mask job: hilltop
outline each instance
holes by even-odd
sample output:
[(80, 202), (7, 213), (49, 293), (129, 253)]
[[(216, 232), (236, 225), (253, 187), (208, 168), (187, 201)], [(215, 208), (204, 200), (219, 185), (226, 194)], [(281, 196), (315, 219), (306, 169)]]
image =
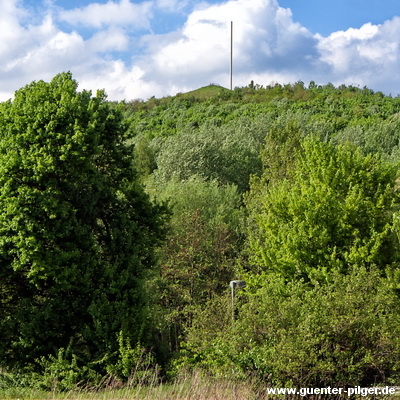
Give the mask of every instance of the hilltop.
[(219, 85), (215, 84), (211, 84), (206, 86), (199, 88), (195, 90), (184, 93), (178, 93), (175, 97), (182, 98), (193, 98), (199, 100), (205, 100), (227, 94), (231, 91), (230, 90)]
[(210, 124), (223, 125), (231, 121), (245, 117), (254, 118), (258, 116), (272, 113), (276, 116), (288, 113), (303, 113), (303, 116), (311, 116), (315, 119), (329, 120), (329, 126), (336, 130), (351, 125), (366, 122), (370, 123), (387, 118), (400, 110), (400, 98), (387, 96), (380, 92), (375, 92), (369, 89), (342, 85), (337, 88), (330, 84), (322, 86), (312, 82), (307, 86), (302, 82), (284, 85), (277, 84), (264, 87), (251, 82), (249, 86), (230, 90), (214, 84), (188, 92), (162, 98), (153, 97), (146, 101), (135, 100), (124, 105), (126, 117), (129, 119), (131, 136), (145, 136), (150, 140), (155, 137), (173, 135), (183, 129), (199, 128), (204, 124)]

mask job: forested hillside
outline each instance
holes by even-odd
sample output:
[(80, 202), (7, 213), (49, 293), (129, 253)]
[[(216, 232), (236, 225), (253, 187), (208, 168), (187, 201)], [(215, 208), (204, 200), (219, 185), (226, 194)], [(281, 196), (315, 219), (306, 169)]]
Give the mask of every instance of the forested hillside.
[[(98, 384), (107, 375), (126, 383), (134, 370), (160, 370), (163, 379), (173, 379), (186, 370), (202, 369), (212, 376), (256, 382), (265, 386), (325, 387), (393, 385), (400, 379), (400, 203), (398, 182), (400, 159), (400, 99), (364, 88), (298, 83), (265, 87), (253, 84), (231, 91), (214, 85), (201, 90), (161, 99), (115, 103), (107, 102), (104, 93), (77, 92), (77, 84), (69, 74), (59, 74), (51, 83), (35, 82), (17, 92), (14, 99), (0, 106), (0, 385), (22, 384), (67, 390), (78, 384)], [(243, 279), (247, 287), (235, 290), (233, 304), (229, 282)]]

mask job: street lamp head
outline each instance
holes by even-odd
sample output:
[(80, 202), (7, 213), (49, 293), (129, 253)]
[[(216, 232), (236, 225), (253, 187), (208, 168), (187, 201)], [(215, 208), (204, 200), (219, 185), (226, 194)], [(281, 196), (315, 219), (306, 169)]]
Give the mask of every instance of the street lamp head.
[(237, 288), (242, 288), (246, 287), (246, 282), (242, 280), (233, 280), (235, 281), (231, 281), (229, 285), (232, 289)]

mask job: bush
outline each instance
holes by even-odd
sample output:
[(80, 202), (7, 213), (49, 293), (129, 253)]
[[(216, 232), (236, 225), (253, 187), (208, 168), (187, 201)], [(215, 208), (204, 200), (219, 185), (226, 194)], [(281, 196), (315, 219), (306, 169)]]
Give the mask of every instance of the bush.
[(156, 158), (158, 168), (155, 173), (156, 179), (162, 182), (166, 182), (174, 178), (181, 180), (186, 180), (196, 175), (208, 180), (216, 180), (221, 184), (235, 184), (241, 193), (248, 189), (250, 175), (257, 174), (261, 171), (261, 162), (259, 154), (270, 120), (269, 115), (254, 121), (244, 117), (236, 121), (221, 127), (204, 125), (200, 130), (189, 130), (171, 137), (166, 140)]
[[(301, 142), (294, 165), (288, 172), (287, 177), (270, 185), (263, 183), (253, 185), (247, 204), (253, 229), (249, 231), (249, 238), (252, 260), (262, 271), (277, 271), (289, 279), (299, 278), (310, 279), (318, 277), (322, 280), (328, 276), (331, 270), (337, 269), (344, 273), (352, 266), (376, 266), (383, 269), (397, 267), (399, 258), (399, 240), (393, 233), (393, 214), (399, 203), (399, 197), (396, 185), (396, 169), (381, 160), (379, 156), (371, 155), (364, 156), (359, 149), (349, 144), (336, 146), (330, 143), (324, 143), (310, 136)], [(268, 168), (264, 173), (268, 177)]]
[[(279, 386), (315, 387), (358, 385), (362, 386), (394, 383), (400, 376), (400, 302), (391, 282), (376, 271), (363, 268), (354, 268), (348, 276), (334, 272), (329, 283), (312, 285), (301, 281), (286, 282), (281, 276), (271, 275), (248, 280), (248, 286), (242, 293), (244, 302), (239, 310), (239, 318), (234, 324), (227, 319), (223, 327), (208, 323), (207, 318), (215, 318), (216, 312), (202, 314), (194, 324), (187, 343), (186, 362), (206, 368), (218, 375), (228, 375), (245, 378), (251, 376), (256, 377), (266, 385)], [(223, 302), (219, 309), (222, 316)]]
[(75, 355), (69, 353), (69, 351), (62, 348), (58, 350), (57, 356), (42, 357), (37, 361), (41, 367), (41, 372), (39, 373), (26, 374), (27, 380), (27, 384), (41, 390), (50, 390), (54, 392), (71, 390), (76, 388), (81, 384), (96, 383), (100, 381), (100, 375), (90, 368), (86, 366), (79, 365), (77, 358)]

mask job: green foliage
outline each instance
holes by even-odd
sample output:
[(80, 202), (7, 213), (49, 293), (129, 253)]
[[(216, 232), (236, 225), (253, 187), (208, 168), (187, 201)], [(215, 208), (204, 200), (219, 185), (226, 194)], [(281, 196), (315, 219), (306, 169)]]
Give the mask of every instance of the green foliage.
[(143, 280), (153, 261), (153, 248), (158, 244), (163, 232), (163, 215), (160, 209), (151, 203), (137, 181), (130, 157), (131, 151), (125, 144), (126, 127), (119, 109), (108, 104), (102, 91), (93, 98), (90, 92), (77, 92), (77, 84), (68, 72), (56, 76), (50, 83), (35, 82), (16, 92), (14, 100), (0, 105), (0, 329), (2, 336), (0, 347), (0, 366), (20, 368), (34, 364), (41, 357), (54, 357), (67, 346), (82, 365), (108, 357), (109, 363), (114, 363), (118, 343), (116, 333), (122, 331), (134, 344), (141, 338), (146, 318), (146, 298), (143, 288)]
[(400, 97), (394, 98), (371, 91), (343, 85), (337, 88), (330, 84), (323, 86), (312, 83), (307, 89), (302, 81), (292, 85), (288, 84), (284, 86), (277, 84), (264, 87), (258, 84), (243, 88), (237, 88), (233, 91), (222, 90), (217, 97), (215, 89), (207, 97), (207, 87), (186, 96), (181, 94), (174, 97), (168, 97), (161, 99), (153, 98), (146, 102), (137, 101), (124, 105), (125, 115), (129, 116), (131, 136), (142, 134), (148, 138), (171, 136), (186, 130), (191, 127), (197, 128), (211, 123), (220, 126), (224, 125), (245, 115), (250, 115), (255, 119), (265, 114), (273, 113), (277, 117), (289, 112), (309, 113), (317, 121), (325, 121), (336, 133), (348, 126), (363, 125), (369, 125), (382, 122), (400, 111)]
[[(308, 281), (332, 284), (333, 274), (349, 272), (358, 267), (375, 268), (385, 271), (395, 286), (398, 279), (398, 240), (393, 215), (398, 205), (395, 168), (382, 161), (396, 162), (398, 157), (397, 114), (400, 110), (400, 100), (355, 87), (310, 84), (308, 88), (301, 81), (291, 85), (275, 85), (264, 87), (253, 83), (248, 86), (205, 98), (181, 95), (134, 105), (130, 117), (130, 132), (137, 147), (135, 154), (143, 167), (147, 190), (158, 198), (171, 198), (172, 216), (167, 244), (160, 253), (160, 277), (154, 282), (160, 307), (155, 314), (159, 321), (157, 339), (167, 345), (169, 354), (184, 344), (188, 362), (225, 376), (247, 377), (246, 369), (269, 382), (285, 381), (285, 376), (277, 366), (272, 367), (261, 350), (250, 343), (241, 357), (235, 353), (234, 345), (240, 343), (241, 331), (231, 331), (231, 314), (227, 282), (237, 276), (238, 265), (251, 272), (245, 279), (258, 287), (267, 279), (264, 273), (275, 274), (290, 282), (296, 276)], [(213, 192), (233, 183), (245, 197), (249, 216), (245, 224), (211, 224), (220, 201)], [(230, 240), (244, 236), (247, 224), (250, 245), (243, 254), (243, 240)], [(277, 303), (286, 299), (287, 293), (282, 291), (270, 300)], [(301, 369), (301, 362), (290, 366), (291, 378)], [(247, 311), (254, 319), (261, 318), (262, 312), (256, 309)], [(227, 202), (221, 215), (229, 215), (229, 207), (236, 211), (236, 206)], [(236, 300), (251, 303), (244, 291)], [(362, 374), (362, 365), (352, 365), (353, 371)], [(229, 232), (229, 241), (222, 240), (220, 232)], [(287, 345), (291, 352), (295, 345), (285, 341), (280, 351)], [(301, 290), (311, 290), (312, 286), (305, 283)], [(183, 364), (178, 360), (174, 365), (178, 368)]]
[(399, 154), (400, 126), (399, 114), (395, 114), (383, 122), (381, 122), (366, 126), (358, 125), (349, 127), (340, 132), (335, 135), (335, 141), (343, 142), (348, 141), (355, 144), (361, 148), (365, 154), (380, 154), (385, 158), (391, 161), (397, 162), (399, 161), (398, 154)]
[[(248, 287), (242, 295), (239, 317), (234, 324), (223, 316), (229, 313), (226, 302), (221, 302), (217, 310), (209, 303), (210, 309), (197, 317), (187, 343), (187, 362), (201, 366), (219, 375), (247, 378), (256, 377), (269, 386), (326, 387), (364, 386), (381, 384), (393, 384), (399, 380), (400, 332), (400, 304), (397, 296), (389, 281), (381, 276), (378, 270), (367, 270), (363, 267), (351, 269), (347, 276), (333, 271), (330, 283), (321, 285), (317, 283), (313, 286), (298, 280), (286, 281), (281, 275), (273, 274), (256, 280), (248, 279)], [(216, 325), (215, 316), (221, 318), (220, 326)]]
[(180, 98), (189, 98), (197, 100), (203, 100), (208, 99), (219, 96), (222, 97), (229, 94), (230, 92), (229, 90), (219, 85), (215, 84), (210, 84), (210, 85), (185, 93), (178, 94), (177, 97)]
[(10, 372), (0, 371), (0, 389), (1, 393), (16, 392), (12, 397), (22, 396), (22, 393), (26, 391), (39, 392), (47, 392), (51, 391), (53, 393), (71, 390), (75, 390), (88, 384), (95, 385), (100, 384), (102, 376), (88, 366), (81, 364), (75, 355), (71, 354), (69, 349), (59, 348), (56, 355), (43, 356), (36, 360), (38, 365), (40, 365), (40, 372), (37, 372), (32, 366), (21, 370)]
[(139, 342), (133, 349), (129, 340), (125, 339), (121, 331), (118, 335), (119, 350), (118, 348), (119, 355), (117, 364), (108, 365), (107, 372), (113, 376), (129, 381), (129, 385), (145, 384), (154, 377), (155, 372), (153, 368), (156, 363), (152, 354), (146, 351), (146, 350)]
[(248, 206), (253, 213), (254, 229), (250, 234), (250, 246), (255, 262), (261, 269), (278, 271), (288, 278), (299, 276), (309, 279), (317, 275), (324, 275), (335, 268), (345, 273), (351, 265), (377, 266), (383, 270), (398, 260), (398, 243), (391, 230), (394, 204), (398, 202), (398, 195), (394, 188), (396, 174), (394, 168), (382, 162), (378, 156), (363, 156), (359, 150), (350, 145), (342, 145), (336, 146), (311, 138), (304, 141), (294, 169), (290, 173), (288, 178), (276, 183), (270, 187), (255, 186), (256, 194), (252, 205), (251, 196)]
[(100, 381), (101, 376), (92, 369), (87, 366), (78, 365), (77, 356), (69, 354), (69, 350), (67, 350), (60, 348), (56, 356), (50, 355), (46, 357), (43, 356), (37, 361), (41, 368), (39, 373), (33, 371), (29, 377), (29, 373), (24, 372), (28, 378), (26, 383), (31, 387), (41, 390), (50, 390), (54, 392), (66, 391), (75, 389), (81, 385), (89, 383), (94, 384)]
[[(11, 380), (64, 391), (83, 381), (96, 381), (104, 373), (123, 384), (145, 383), (157, 363), (171, 361), (182, 346), (184, 356), (172, 363), (175, 367), (200, 366), (220, 376), (246, 378), (252, 375), (273, 386), (366, 385), (398, 378), (398, 300), (392, 287), (399, 287), (399, 218), (396, 180), (399, 156), (399, 124), (400, 100), (363, 88), (299, 83), (263, 86), (254, 83), (232, 91), (213, 86), (173, 97), (117, 104), (107, 102), (104, 93), (77, 92), (77, 84), (69, 74), (59, 74), (51, 83), (35, 82), (18, 91), (13, 100), (0, 105), (0, 353), (1, 382)], [(240, 276), (248, 282), (247, 288), (236, 293), (238, 319), (233, 325), (228, 282)], [(166, 227), (165, 207), (155, 206), (149, 197), (169, 203), (170, 217), (165, 245), (160, 242)], [(139, 184), (146, 184), (147, 195)]]
[(264, 172), (261, 177), (253, 176), (253, 193), (254, 191), (254, 185), (271, 185), (288, 177), (295, 164), (296, 154), (299, 148), (302, 137), (306, 135), (303, 127), (301, 127), (299, 119), (289, 115), (284, 118), (279, 118), (273, 126), (269, 130), (265, 138), (265, 144), (261, 152), (261, 156)]
[(270, 118), (267, 116), (251, 122), (248, 118), (242, 118), (235, 122), (222, 127), (210, 126), (194, 131), (183, 132), (168, 139), (161, 147), (156, 160), (158, 168), (155, 174), (156, 178), (165, 182), (173, 178), (185, 180), (195, 175), (208, 179), (215, 179), (222, 184), (235, 184), (242, 193), (248, 188), (250, 175), (260, 173), (261, 165), (259, 154)]
[(165, 335), (169, 349), (177, 350), (186, 326), (190, 326), (193, 314), (197, 313), (205, 301), (224, 290), (234, 274), (235, 259), (240, 251), (244, 238), (243, 231), (244, 217), (241, 205), (241, 198), (234, 185), (230, 185), (225, 187), (221, 186), (215, 181), (205, 181), (197, 176), (185, 181), (171, 180), (164, 188), (156, 187), (151, 189), (162, 199), (169, 200), (173, 214), (170, 221), (170, 231), (167, 239), (159, 254), (160, 278), (157, 284), (157, 291), (165, 320)]
[(141, 136), (141, 137), (136, 138), (133, 157), (135, 166), (138, 173), (141, 177), (145, 178), (151, 174), (155, 170), (157, 166), (155, 160), (155, 152), (151, 145), (149, 141), (146, 137)]
[[(294, 281), (286, 285), (282, 279), (274, 278), (278, 283), (269, 280), (257, 293), (241, 311), (242, 320), (235, 337), (247, 338), (254, 346), (247, 359), (243, 357), (245, 363), (252, 363), (252, 354), (259, 355), (253, 362), (261, 361), (261, 366), (254, 365), (264, 375), (272, 372), (272, 379), (285, 385), (291, 382), (300, 387), (322, 386), (369, 385), (384, 382), (391, 378), (393, 383), (397, 377), (400, 343), (398, 338), (399, 328), (399, 301), (389, 282), (379, 276), (379, 271), (356, 268), (346, 276), (336, 273), (332, 273), (330, 285), (316, 285), (308, 290), (304, 283)], [(268, 369), (267, 358), (272, 361)], [(255, 316), (255, 308), (261, 318)]]

